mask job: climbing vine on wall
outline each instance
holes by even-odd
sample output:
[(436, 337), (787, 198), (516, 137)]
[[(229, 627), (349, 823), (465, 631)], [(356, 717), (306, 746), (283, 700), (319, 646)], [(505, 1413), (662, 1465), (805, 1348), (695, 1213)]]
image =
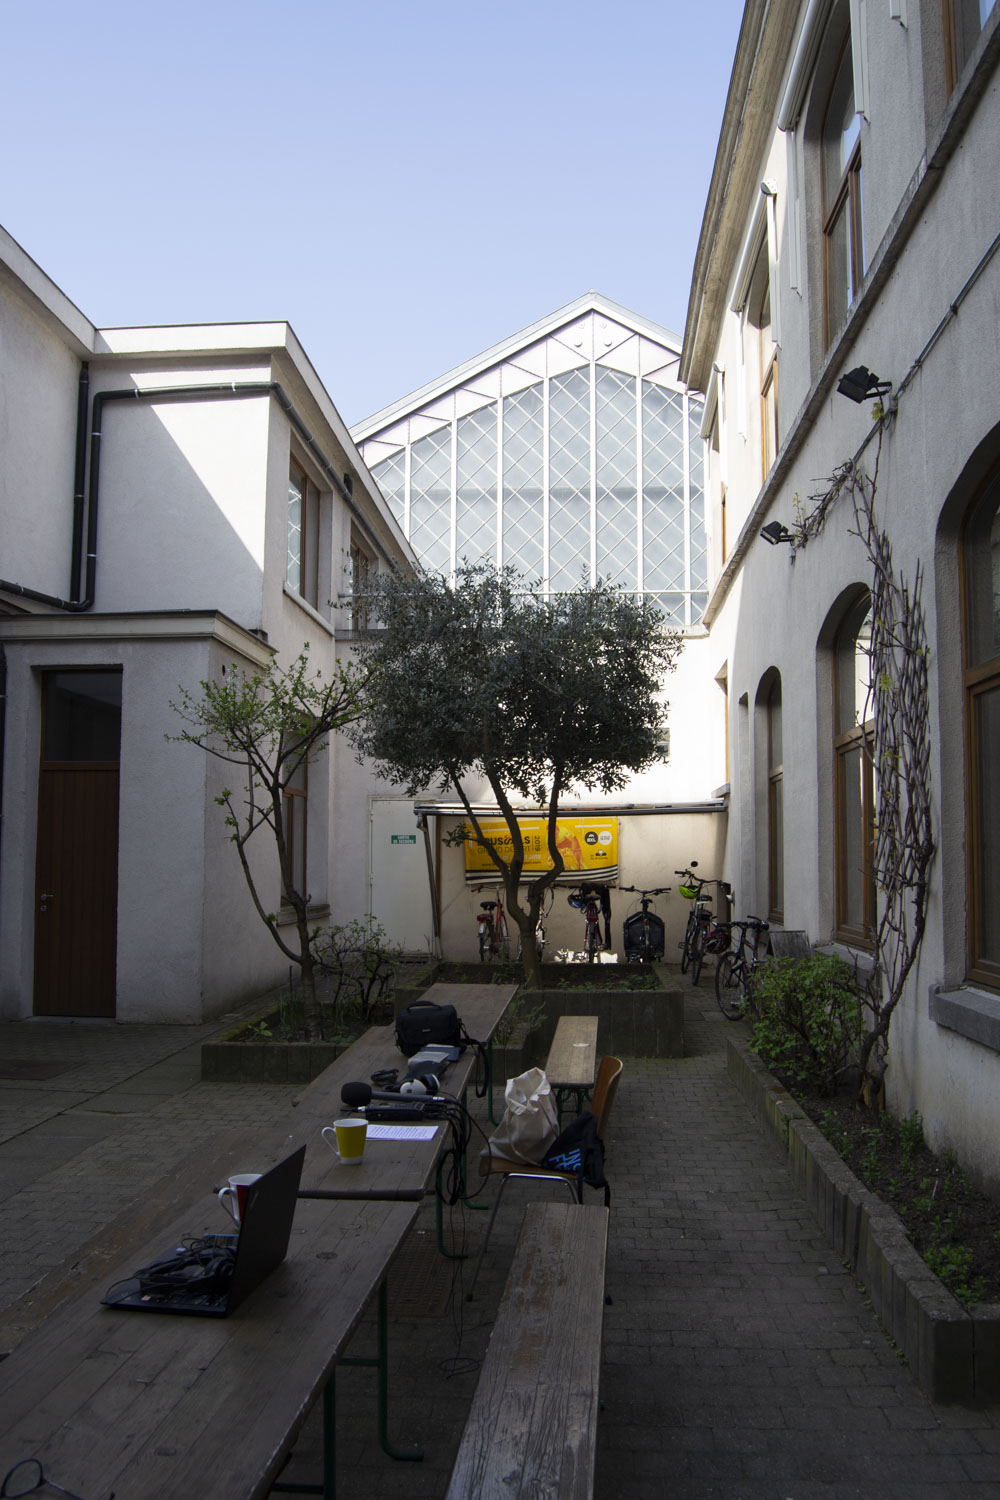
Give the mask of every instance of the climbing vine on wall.
[(873, 572), (869, 685), (863, 720), (874, 724), (866, 752), (871, 758), (875, 787), (874, 867), (878, 893), (874, 965), (865, 985), (866, 1026), (861, 1048), (862, 1089), (868, 1098), (878, 1097), (888, 1064), (890, 1022), (917, 961), (925, 928), (929, 875), (935, 851), (930, 804), (930, 752), (927, 630), (922, 602), (923, 570), (919, 562), (911, 585), (895, 571), (889, 534), (877, 522), (875, 510), (879, 457), (888, 419), (879, 408), (875, 465), (869, 477), (853, 459), (837, 468), (825, 489), (797, 507), (793, 555), (820, 534), (839, 500), (849, 498), (853, 511), (852, 533), (862, 542)]

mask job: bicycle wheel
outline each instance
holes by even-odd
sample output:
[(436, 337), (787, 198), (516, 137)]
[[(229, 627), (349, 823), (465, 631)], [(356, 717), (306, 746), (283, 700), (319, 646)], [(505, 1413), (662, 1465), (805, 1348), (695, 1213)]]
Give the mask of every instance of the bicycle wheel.
[(588, 923), (585, 938), (587, 957), (588, 964), (595, 962), (601, 946), (599, 923), (595, 922)]
[(508, 963), (510, 954), (509, 936), (505, 917), (501, 917), (496, 928), (494, 948), (495, 953), (500, 962)]
[(743, 984), (742, 965), (737, 962), (732, 954), (722, 954), (718, 961), (715, 974), (715, 985), (717, 1001), (724, 1016), (729, 1020), (739, 1020), (744, 1014)]
[(483, 922), (479, 926), (479, 952), (480, 962), (488, 962), (492, 956), (491, 931)]
[(706, 935), (706, 924), (699, 922), (693, 935), (691, 960), (692, 984), (697, 985), (699, 981), (704, 959)]
[(682, 947), (681, 964), (681, 972), (685, 973), (690, 965), (692, 953), (691, 948), (693, 934), (695, 925), (692, 914), (689, 916)]

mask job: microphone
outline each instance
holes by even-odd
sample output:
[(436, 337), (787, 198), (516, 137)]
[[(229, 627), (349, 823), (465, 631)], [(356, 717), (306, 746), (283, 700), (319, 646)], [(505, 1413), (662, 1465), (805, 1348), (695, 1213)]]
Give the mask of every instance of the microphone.
[[(376, 1090), (365, 1082), (350, 1082), (342, 1085), (341, 1096), (342, 1102), (345, 1106), (355, 1109), (363, 1109), (373, 1101), (386, 1101), (398, 1104), (404, 1102), (404, 1097), (400, 1093)], [(442, 1096), (425, 1094), (423, 1095), (406, 1097), (405, 1102), (417, 1108), (427, 1104), (440, 1104), (452, 1102)]]

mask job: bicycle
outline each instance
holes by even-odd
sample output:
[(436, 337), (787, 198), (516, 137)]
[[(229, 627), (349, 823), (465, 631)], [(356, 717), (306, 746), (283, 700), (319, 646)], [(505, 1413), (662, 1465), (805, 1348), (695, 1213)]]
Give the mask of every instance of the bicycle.
[[(715, 979), (716, 996), (722, 1013), (730, 1020), (739, 1020), (748, 1014), (754, 1019), (758, 1019), (760, 1014), (755, 995), (755, 976), (759, 963), (760, 938), (769, 930), (769, 923), (750, 915), (747, 919), (718, 925), (740, 929), (740, 937), (736, 949), (721, 956), (716, 968)], [(752, 940), (748, 935), (753, 932)]]
[[(480, 962), (490, 962), (494, 961), (507, 962), (509, 958), (509, 935), (502, 900), (502, 888), (498, 886), (496, 900), (480, 902), (481, 912), (476, 916)], [(474, 887), (475, 893), (480, 893), (485, 886)]]
[(589, 886), (582, 886), (570, 894), (567, 899), (569, 904), (584, 912), (585, 918), (585, 935), (584, 948), (588, 963), (596, 962), (598, 953), (606, 947), (601, 933), (600, 920), (603, 901), (607, 893), (605, 887)]
[(682, 943), (681, 972), (685, 973), (690, 966), (692, 973), (692, 984), (698, 984), (706, 952), (721, 952), (727, 945), (720, 930), (725, 924), (713, 924), (714, 918), (708, 899), (701, 894), (705, 885), (717, 885), (723, 895), (728, 896), (732, 890), (728, 882), (694, 874), (698, 861), (692, 860), (688, 869), (675, 871), (682, 881), (678, 888), (681, 896), (694, 904), (689, 913), (684, 938)]
[(650, 912), (653, 896), (669, 894), (671, 887), (644, 889), (622, 885), (620, 890), (638, 893), (641, 911), (634, 911), (627, 917), (623, 926), (623, 940), (626, 962), (648, 964), (664, 957), (664, 923), (655, 912)]
[[(535, 930), (535, 945), (538, 957), (541, 961), (548, 941), (545, 923), (551, 911), (554, 900), (554, 890), (550, 888), (540, 907)], [(519, 941), (518, 954), (518, 961), (522, 958), (522, 947)]]

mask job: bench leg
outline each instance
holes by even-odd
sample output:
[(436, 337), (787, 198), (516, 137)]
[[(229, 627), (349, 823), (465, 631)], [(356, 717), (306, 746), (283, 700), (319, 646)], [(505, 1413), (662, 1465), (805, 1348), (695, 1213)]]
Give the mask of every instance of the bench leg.
[(391, 1444), (388, 1438), (388, 1300), (387, 1282), (384, 1277), (378, 1289), (377, 1310), (376, 1357), (344, 1357), (339, 1364), (361, 1367), (376, 1368), (378, 1373), (377, 1421), (380, 1445), (388, 1456), (401, 1461), (421, 1461), (424, 1455), (422, 1450), (414, 1448), (402, 1448)]
[[(339, 1365), (376, 1368), (378, 1377), (377, 1400), (377, 1429), (380, 1446), (389, 1457), (402, 1461), (422, 1461), (423, 1450), (395, 1446), (388, 1440), (388, 1319), (387, 1280), (383, 1278), (377, 1293), (376, 1357), (349, 1356), (341, 1359)], [(276, 1481), (272, 1486), (272, 1492), (281, 1493), (320, 1495), (325, 1500), (336, 1500), (336, 1436), (335, 1367), (323, 1391), (323, 1483), (311, 1484)]]
[(325, 1500), (336, 1500), (336, 1434), (335, 1411), (335, 1384), (336, 1370), (333, 1370), (323, 1392), (323, 1479), (321, 1484), (314, 1484), (280, 1481), (274, 1482), (271, 1487), (271, 1493), (281, 1493), (319, 1495)]

